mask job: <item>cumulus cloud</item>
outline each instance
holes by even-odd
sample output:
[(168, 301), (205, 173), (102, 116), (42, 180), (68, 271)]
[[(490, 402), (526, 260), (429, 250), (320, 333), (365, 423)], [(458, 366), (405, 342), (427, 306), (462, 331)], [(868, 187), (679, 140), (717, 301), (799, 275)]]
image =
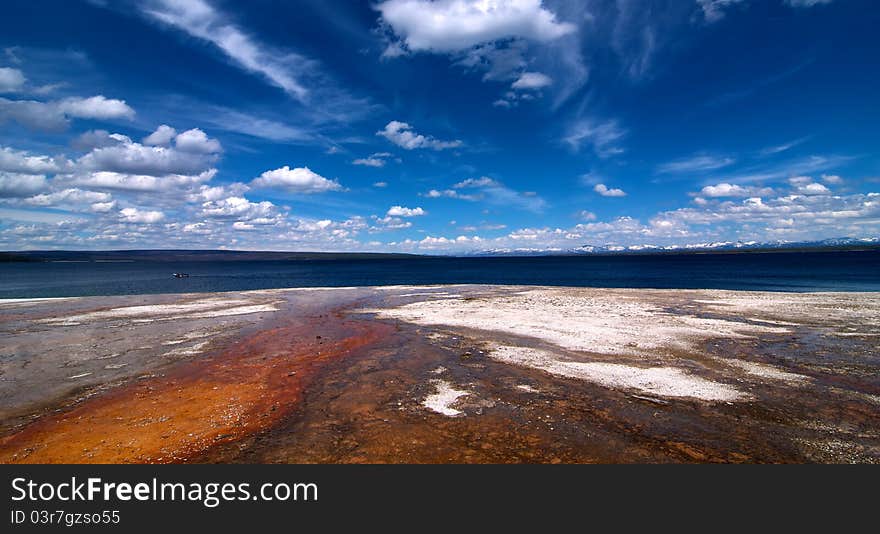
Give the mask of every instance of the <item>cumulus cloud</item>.
[(270, 201), (253, 202), (243, 197), (230, 197), (203, 203), (200, 212), (201, 216), (220, 219), (232, 219), (252, 221), (258, 219), (274, 219), (277, 215), (277, 207)]
[(81, 169), (96, 172), (102, 171), (153, 176), (161, 176), (169, 174), (194, 174), (203, 172), (216, 162), (221, 146), (217, 140), (208, 138), (201, 130), (194, 129), (175, 136), (175, 146), (148, 146), (133, 141), (126, 136), (115, 134), (109, 136), (115, 143), (111, 145), (97, 147), (78, 160), (77, 164)]
[(149, 146), (168, 146), (177, 134), (176, 130), (168, 125), (162, 124), (152, 133), (143, 139), (143, 144)]
[(819, 195), (830, 194), (830, 190), (824, 185), (816, 182), (809, 176), (795, 176), (788, 180), (789, 184), (793, 187), (796, 193), (807, 195)]
[(17, 197), (25, 197), (38, 192), (46, 188), (47, 183), (44, 175), (27, 174), (6, 172), (0, 172), (0, 198)]
[(395, 205), (388, 209), (386, 216), (395, 217), (408, 217), (421, 216), (427, 213), (423, 208), (419, 207), (411, 208)]
[(701, 189), (700, 194), (705, 197), (715, 198), (722, 197), (739, 197), (760, 196), (772, 194), (775, 191), (771, 188), (767, 188), (745, 187), (740, 185), (727, 183), (718, 183), (720, 184), (706, 186)]
[(119, 211), (119, 216), (122, 221), (127, 223), (148, 224), (154, 224), (164, 219), (166, 215), (162, 212), (153, 210), (142, 210), (132, 207), (124, 208)]
[(134, 110), (126, 104), (125, 100), (109, 99), (101, 95), (86, 98), (73, 97), (64, 99), (57, 102), (58, 109), (67, 116), (86, 119), (95, 119), (102, 120), (120, 118), (133, 119), (135, 114)]
[(74, 118), (104, 120), (117, 119), (132, 119), (135, 114), (134, 110), (126, 104), (124, 100), (110, 99), (100, 95), (86, 98), (72, 97), (57, 101), (43, 102), (32, 100), (11, 100), (4, 98), (0, 98), (0, 124), (7, 121), (15, 121), (30, 129), (50, 131), (57, 131), (65, 129), (69, 124), (69, 119)]
[(627, 195), (623, 190), (615, 188), (609, 188), (604, 184), (600, 183), (595, 185), (593, 189), (597, 193), (602, 196), (607, 197), (623, 197)]
[(513, 89), (522, 90), (531, 90), (540, 89), (551, 85), (554, 81), (548, 76), (539, 72), (523, 72), (519, 77), (511, 86)]
[(384, 166), (387, 162), (387, 158), (391, 158), (392, 154), (387, 152), (381, 152), (379, 153), (375, 153), (366, 158), (360, 158), (353, 160), (352, 164), (357, 165), (375, 167), (379, 168)]
[(133, 192), (168, 192), (175, 189), (191, 187), (211, 180), (216, 173), (216, 169), (211, 169), (194, 175), (170, 174), (159, 176), (103, 171), (92, 172), (75, 175), (68, 180), (71, 184), (102, 189), (108, 189)]
[(408, 150), (420, 148), (430, 148), (436, 150), (440, 150), (459, 147), (463, 144), (461, 140), (444, 141), (428, 136), (417, 134), (408, 123), (393, 120), (386, 125), (384, 129), (377, 132), (376, 135), (384, 137), (396, 145)]
[(410, 51), (452, 52), (466, 49), (481, 43), (510, 38), (524, 38), (542, 42), (550, 41), (574, 32), (576, 28), (573, 24), (559, 21), (553, 12), (543, 7), (540, 0), (388, 0), (375, 6), (381, 13), (383, 22), (388, 25), (399, 38), (401, 43), (394, 43), (398, 48), (402, 44)]
[(409, 221), (405, 221), (399, 217), (387, 215), (381, 218), (377, 216), (373, 216), (373, 221), (380, 227), (374, 227), (373, 231), (392, 230), (403, 229), (412, 227), (412, 223)]
[(179, 134), (175, 137), (175, 145), (178, 150), (185, 152), (201, 154), (215, 154), (221, 151), (221, 146), (218, 140), (209, 138), (201, 129), (195, 128)]
[(25, 203), (36, 206), (49, 206), (70, 205), (78, 208), (85, 204), (104, 203), (110, 203), (111, 195), (107, 193), (83, 190), (76, 188), (70, 188), (50, 193), (45, 193), (26, 198)]
[(295, 193), (308, 194), (342, 190), (342, 187), (338, 181), (325, 178), (305, 167), (291, 169), (286, 165), (280, 168), (264, 172), (251, 182), (251, 186), (261, 188), (276, 188)]
[(66, 161), (42, 155), (33, 155), (26, 151), (15, 150), (9, 147), (0, 147), (0, 171), (16, 173), (35, 174), (55, 173), (60, 171), (66, 167)]
[(17, 69), (4, 67), (0, 67), (0, 93), (11, 93), (20, 91), (25, 86), (26, 79), (22, 72)]
[(811, 183), (797, 187), (797, 191), (803, 194), (812, 195), (821, 195), (830, 194), (830, 191), (825, 185), (817, 183)]
[(90, 205), (90, 211), (97, 213), (108, 213), (114, 209), (117, 205), (116, 201), (110, 201), (108, 202), (97, 202)]

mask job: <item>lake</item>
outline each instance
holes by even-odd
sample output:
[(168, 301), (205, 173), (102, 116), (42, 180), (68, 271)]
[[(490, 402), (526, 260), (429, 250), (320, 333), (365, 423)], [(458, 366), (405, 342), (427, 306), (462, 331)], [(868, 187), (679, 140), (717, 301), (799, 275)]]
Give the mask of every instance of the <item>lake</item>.
[[(54, 262), (0, 263), (0, 298), (52, 297), (231, 291), (295, 287), (446, 284), (502, 284), (634, 288), (685, 288), (777, 291), (880, 291), (880, 250), (864, 251), (790, 252), (718, 254), (510, 257), (429, 257), (293, 261), (93, 262)], [(173, 278), (175, 272), (189, 273), (188, 278)]]

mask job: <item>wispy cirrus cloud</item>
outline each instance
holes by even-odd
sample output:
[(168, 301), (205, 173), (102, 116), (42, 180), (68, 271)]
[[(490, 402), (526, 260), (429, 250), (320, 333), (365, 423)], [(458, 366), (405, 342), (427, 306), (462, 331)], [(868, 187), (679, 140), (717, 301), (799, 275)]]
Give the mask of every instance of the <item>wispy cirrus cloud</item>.
[(546, 201), (534, 192), (530, 191), (517, 191), (497, 180), (486, 176), (475, 178), (469, 178), (456, 183), (450, 188), (441, 190), (433, 189), (421, 195), (428, 198), (450, 198), (475, 202), (485, 202), (490, 205), (499, 206), (510, 206), (536, 213), (542, 213), (547, 205)]
[(624, 149), (620, 143), (627, 134), (626, 130), (621, 127), (616, 119), (600, 120), (592, 118), (582, 118), (569, 125), (563, 137), (562, 141), (575, 151), (579, 151), (583, 146), (589, 146), (601, 158), (606, 158), (623, 153)]
[(144, 4), (141, 8), (144, 13), (154, 19), (214, 45), (236, 64), (247, 71), (258, 74), (271, 83), (297, 99), (305, 100), (309, 94), (309, 90), (300, 80), (300, 73), (312, 67), (312, 62), (302, 55), (289, 51), (276, 50), (266, 45), (247, 33), (209, 3), (203, 0), (174, 1), (170, 0), (154, 0)]
[(656, 167), (656, 172), (666, 174), (694, 173), (718, 170), (732, 165), (736, 162), (735, 158), (728, 156), (723, 156), (708, 154), (696, 154), (689, 157), (675, 160), (661, 164)]

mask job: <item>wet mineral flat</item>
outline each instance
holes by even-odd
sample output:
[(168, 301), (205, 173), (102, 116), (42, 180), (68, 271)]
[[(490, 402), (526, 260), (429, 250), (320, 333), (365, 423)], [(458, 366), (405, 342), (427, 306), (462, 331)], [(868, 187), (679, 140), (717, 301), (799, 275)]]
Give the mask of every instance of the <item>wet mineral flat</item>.
[(0, 462), (433, 462), (880, 462), (880, 293), (775, 293), (699, 290), (650, 290), (451, 285), (447, 286), (294, 289), (225, 293), (0, 301)]

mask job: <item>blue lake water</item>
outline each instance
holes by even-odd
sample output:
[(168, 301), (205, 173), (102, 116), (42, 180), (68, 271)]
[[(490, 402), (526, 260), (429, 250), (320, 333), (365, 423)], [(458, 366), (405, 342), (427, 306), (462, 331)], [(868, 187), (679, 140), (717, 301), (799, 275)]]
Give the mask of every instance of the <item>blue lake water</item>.
[[(545, 257), (481, 257), (459, 258), (443, 257), (421, 258), (300, 261), (172, 262), (0, 263), (0, 298), (46, 297), (228, 291), (296, 287), (475, 283), (638, 288), (696, 288), (783, 291), (880, 291), (880, 250), (859, 252), (792, 252), (778, 253)], [(171, 275), (176, 272), (189, 272), (190, 277), (177, 279)]]

